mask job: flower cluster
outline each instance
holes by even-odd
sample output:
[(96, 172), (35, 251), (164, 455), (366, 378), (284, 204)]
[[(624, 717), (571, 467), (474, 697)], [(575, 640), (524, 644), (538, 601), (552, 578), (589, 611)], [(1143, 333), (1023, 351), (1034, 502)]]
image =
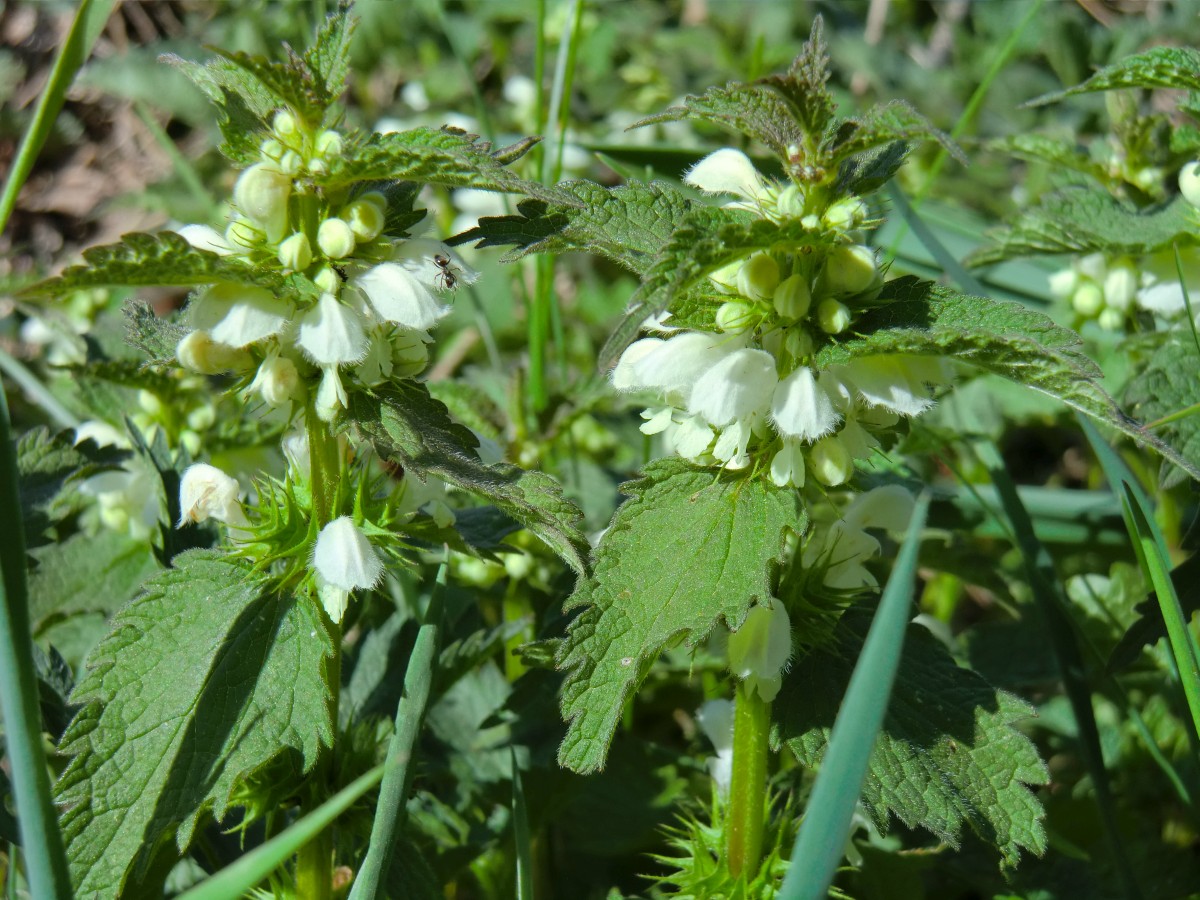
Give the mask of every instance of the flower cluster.
[[(1123, 331), (1139, 309), (1164, 318), (1176, 317), (1185, 309), (1184, 292), (1179, 282), (1173, 252), (1138, 261), (1125, 256), (1109, 259), (1101, 253), (1095, 253), (1073, 260), (1070, 267), (1050, 276), (1050, 291), (1056, 298), (1068, 302), (1081, 321), (1093, 320), (1106, 331)], [(1189, 293), (1194, 293), (1200, 286), (1199, 282)]]
[(859, 228), (868, 223), (866, 206), (857, 198), (845, 198), (821, 208), (795, 184), (779, 185), (762, 177), (743, 153), (726, 148), (703, 159), (684, 180), (708, 192), (734, 194), (738, 199), (729, 204), (777, 222), (798, 220), (814, 237), (802, 252), (757, 252), (709, 275), (717, 291), (726, 297), (714, 314), (714, 331), (679, 331), (654, 320), (646, 326), (664, 334), (636, 341), (624, 352), (611, 376), (617, 390), (656, 393), (662, 405), (644, 411), (643, 433), (661, 434), (671, 451), (694, 462), (740, 468), (769, 459), (769, 475), (777, 485), (803, 487), (808, 470), (824, 485), (836, 486), (850, 479), (855, 460), (869, 458), (880, 443), (874, 432), (894, 426), (900, 416), (915, 416), (932, 406), (932, 388), (950, 377), (942, 360), (895, 355), (867, 357), (817, 371), (813, 364), (817, 343), (849, 330), (861, 310), (878, 295), (883, 279), (873, 251), (862, 243)]
[(325, 173), (342, 149), (342, 138), (336, 131), (313, 131), (287, 110), (275, 114), (271, 136), (261, 144), (261, 160), (243, 171), (234, 188), (231, 219), (223, 235), (205, 225), (187, 225), (178, 231), (193, 246), (302, 278), (308, 290), (290, 290), (286, 298), (264, 288), (230, 283), (213, 284), (195, 296), (187, 311), (192, 330), (178, 343), (177, 358), (183, 367), (206, 375), (231, 372), (247, 376), (246, 393), (260, 396), (268, 406), (288, 408), (311, 397), (320, 419), (332, 422), (348, 402), (347, 390), (418, 373), (428, 361), (429, 331), (449, 310), (434, 294), (474, 280), (476, 276), (443, 245), (429, 240), (403, 240), (387, 235), (387, 198), (380, 192), (317, 187), (311, 180)]

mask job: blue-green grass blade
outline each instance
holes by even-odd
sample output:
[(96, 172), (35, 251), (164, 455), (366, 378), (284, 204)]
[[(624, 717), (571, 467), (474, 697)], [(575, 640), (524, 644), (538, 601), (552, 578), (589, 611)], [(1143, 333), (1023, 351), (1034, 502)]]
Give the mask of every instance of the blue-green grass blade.
[(276, 836), (208, 879), (181, 895), (179, 900), (228, 900), (239, 897), (264, 880), (298, 851), (332, 824), (337, 817), (382, 780), (388, 767), (386, 763), (365, 773), (307, 815)]
[(446, 582), (447, 565), (442, 563), (424, 623), (420, 627), (405, 674), (403, 692), (397, 708), (394, 733), (388, 750), (387, 771), (383, 779), (367, 852), (349, 896), (349, 900), (371, 900), (387, 897), (386, 880), (396, 841), (402, 832), (406, 816), (406, 805), (413, 772), (413, 755), (432, 685), (439, 648), (439, 624), (442, 591)]
[(516, 858), (516, 900), (533, 900), (533, 862), (532, 843), (528, 819), (528, 814), (522, 779), (515, 752), (511, 751), (511, 758), (513, 795), (512, 802), (513, 824)]
[(919, 545), (929, 505), (929, 495), (923, 494), (918, 500), (902, 546), (846, 692), (845, 699), (833, 727), (828, 746), (791, 857), (791, 864), (778, 896), (782, 900), (823, 900), (842, 857), (867, 770), (870, 754), (884, 720), (908, 622), (912, 616), (912, 604)]

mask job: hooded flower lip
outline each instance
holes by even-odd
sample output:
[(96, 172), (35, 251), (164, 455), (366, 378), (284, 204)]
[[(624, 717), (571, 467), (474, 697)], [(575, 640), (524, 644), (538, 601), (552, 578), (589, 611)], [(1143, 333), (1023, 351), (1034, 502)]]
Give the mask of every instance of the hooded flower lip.
[(781, 434), (808, 442), (813, 442), (832, 432), (841, 418), (835, 410), (829, 396), (818, 384), (811, 370), (807, 367), (800, 367), (782, 380), (774, 392), (771, 410), (772, 420)]
[(721, 428), (737, 420), (750, 418), (764, 413), (771, 402), (771, 397), (778, 381), (774, 357), (762, 350), (743, 348), (730, 353), (706, 371), (695, 383), (688, 406), (689, 412), (701, 416), (712, 425)]
[(478, 272), (466, 265), (458, 255), (444, 243), (428, 239), (410, 239), (399, 246), (393, 256), (393, 261), (401, 266), (422, 284), (436, 288), (445, 287), (444, 270), (436, 261), (437, 256), (447, 261), (453, 272), (455, 284), (468, 285), (475, 283), (480, 276)]
[(433, 327), (442, 318), (449, 313), (450, 308), (439, 303), (428, 288), (410, 271), (398, 263), (383, 263), (370, 269), (355, 279), (355, 286), (362, 292), (373, 311), (382, 319), (416, 331), (424, 331)]
[(190, 522), (198, 523), (210, 518), (235, 526), (244, 526), (247, 522), (238, 499), (240, 488), (236, 480), (216, 467), (203, 463), (192, 465), (185, 470), (180, 481), (180, 506), (181, 510), (180, 527)]
[(637, 341), (625, 351), (613, 372), (613, 380), (620, 390), (636, 390), (651, 389), (666, 393), (678, 392), (685, 403), (698, 379), (730, 353), (742, 346), (740, 339), (706, 332), (687, 332), (666, 340), (648, 338)]
[(291, 192), (291, 178), (276, 170), (270, 163), (257, 163), (244, 170), (234, 186), (233, 202), (245, 216), (265, 230), (268, 241), (277, 242), (284, 237), (288, 216), (288, 198)]
[(279, 333), (285, 328), (294, 311), (291, 302), (278, 298), (267, 289), (229, 284), (218, 284), (206, 291), (190, 308), (189, 315), (194, 328), (208, 331), (211, 338), (218, 343), (238, 349)]
[(343, 591), (371, 588), (378, 583), (383, 573), (383, 563), (367, 537), (348, 516), (341, 516), (325, 525), (318, 536), (313, 553), (312, 566), (319, 577), (328, 585)]
[(332, 294), (326, 293), (321, 295), (319, 302), (300, 317), (297, 343), (314, 362), (320, 365), (338, 365), (355, 363), (363, 358), (367, 350), (367, 338), (359, 315), (339, 302)]
[(751, 201), (757, 200), (765, 191), (765, 184), (750, 158), (744, 153), (735, 149), (723, 148), (701, 159), (684, 177), (684, 182), (698, 188), (707, 193), (730, 193)]
[(924, 382), (939, 382), (945, 380), (945, 373), (941, 371), (937, 360), (892, 355), (861, 358), (840, 369), (838, 376), (849, 382), (868, 405), (879, 406), (904, 416), (916, 416), (930, 409), (935, 404)]
[(792, 649), (790, 617), (782, 604), (775, 599), (768, 605), (758, 605), (751, 609), (741, 627), (728, 638), (728, 655), (730, 667), (734, 674), (745, 681), (748, 690), (756, 691), (763, 700), (769, 702), (776, 696), (781, 686), (782, 672), (791, 656)]
[(183, 225), (175, 232), (184, 238), (192, 247), (213, 252), (223, 256), (232, 255), (235, 251), (222, 234), (208, 226), (197, 224)]

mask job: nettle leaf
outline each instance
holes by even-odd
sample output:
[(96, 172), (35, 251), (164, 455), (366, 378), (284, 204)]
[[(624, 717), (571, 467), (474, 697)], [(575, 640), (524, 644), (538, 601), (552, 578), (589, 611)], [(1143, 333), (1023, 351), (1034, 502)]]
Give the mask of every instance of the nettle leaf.
[(322, 185), (335, 186), (370, 180), (400, 180), (523, 194), (549, 201), (570, 204), (575, 201), (559, 191), (521, 178), (505, 167), (529, 150), (537, 141), (531, 138), (493, 153), (490, 143), (457, 129), (420, 127), (401, 132), (371, 135), (348, 145), (340, 156), (330, 161), (328, 173), (312, 180)]
[[(1184, 334), (1170, 340), (1155, 351), (1143, 369), (1132, 377), (1126, 387), (1124, 398), (1131, 411), (1142, 420), (1154, 422), (1200, 404), (1200, 387), (1197, 377), (1200, 372), (1200, 353), (1188, 330)], [(1195, 468), (1200, 468), (1200, 408), (1174, 421), (1163, 425), (1155, 431), (1173, 447)]]
[[(1012, 723), (1034, 715), (1033, 708), (1015, 696), (991, 687), (975, 673), (960, 666), (926, 628), (910, 624), (885, 722), (871, 756), (862, 801), (882, 831), (892, 814), (908, 827), (922, 827), (956, 848), (965, 824), (1000, 850), (1006, 868), (1017, 865), (1022, 848), (1041, 855), (1047, 848), (1043, 808), (1028, 786), (1048, 784), (1050, 776), (1035, 747)], [(832, 727), (871, 621), (867, 613), (846, 613), (829, 643), (812, 650), (794, 662), (773, 705), (777, 718), (775, 741), (787, 744), (804, 767), (818, 766), (825, 752)]]
[(349, 15), (348, 9), (344, 8), (328, 16), (318, 31), (311, 47), (304, 53), (304, 61), (315, 82), (322, 87), (326, 95), (333, 97), (340, 96), (345, 87), (348, 71), (351, 39), (358, 22)]
[(1046, 162), (1058, 167), (1072, 170), (1088, 176), (1105, 185), (1113, 183), (1114, 179), (1105, 165), (1093, 159), (1076, 143), (1034, 133), (1023, 133), (987, 142), (986, 149), (1008, 154), (1024, 160)]
[(1170, 88), (1188, 90), (1200, 90), (1200, 51), (1184, 47), (1156, 47), (1147, 51), (1133, 55), (1100, 70), (1084, 82), (1071, 88), (1039, 97), (1027, 104), (1033, 106), (1046, 104), (1079, 94), (1130, 88)]
[(324, 82), (315, 78), (303, 61), (291, 48), (284, 45), (287, 55), (287, 61), (279, 62), (241, 51), (226, 51), (215, 47), (215, 52), (257, 80), (264, 90), (277, 99), (276, 106), (288, 106), (309, 123), (319, 123), (324, 119), (325, 111), (336, 100), (336, 95), (331, 95)]
[(1178, 242), (1181, 246), (1195, 244), (1200, 227), (1200, 214), (1180, 196), (1164, 207), (1142, 211), (1103, 192), (1076, 188), (1049, 195), (1037, 206), (1022, 212), (1014, 223), (989, 232), (990, 245), (986, 244), (968, 256), (964, 263), (970, 266), (990, 265), (1014, 258), (1045, 254), (1084, 253), (1102, 251), (1112, 254), (1141, 254), (1153, 252)]
[(834, 242), (833, 234), (806, 228), (800, 220), (789, 220), (781, 223), (755, 217), (749, 211), (696, 206), (680, 222), (646, 274), (630, 301), (628, 310), (601, 351), (600, 364), (603, 369), (611, 366), (636, 335), (645, 319), (671, 307), (677, 298), (681, 298), (708, 274), (759, 251), (794, 252), (800, 248), (828, 245)]
[(897, 141), (858, 154), (843, 161), (839, 168), (836, 189), (839, 193), (864, 196), (881, 188), (894, 177), (907, 158), (911, 148), (907, 142)]
[(272, 117), (279, 105), (278, 100), (255, 76), (229, 61), (220, 58), (204, 63), (185, 60), (173, 54), (163, 54), (159, 59), (177, 68), (195, 84), (212, 101), (219, 111), (218, 122), (224, 141), (219, 150), (233, 162), (246, 166), (261, 160), (260, 142), (263, 135), (269, 128)]
[(125, 318), (127, 343), (141, 351), (147, 358), (150, 364), (165, 364), (174, 359), (176, 348), (189, 329), (179, 324), (175, 317), (167, 318), (159, 317), (147, 302), (132, 299), (124, 305), (122, 311)]
[(962, 151), (951, 139), (908, 103), (899, 100), (875, 106), (862, 116), (845, 120), (832, 127), (822, 142), (821, 153), (832, 164), (884, 145), (900, 142), (934, 141), (946, 149), (956, 160), (965, 165), (967, 161)]
[(332, 726), (325, 671), (334, 649), (313, 602), (269, 593), (246, 563), (203, 550), (177, 556), (177, 566), (152, 579), (142, 594), (116, 616), (112, 630), (89, 656), (89, 670), (71, 698), (83, 706), (64, 736), (59, 750), (73, 757), (56, 788), (71, 869), (78, 897), (120, 897), (127, 882), (143, 878), (155, 854), (174, 841), (181, 850), (189, 844), (201, 816), (210, 811), (218, 821), (224, 818), (233, 789), (248, 775), (282, 755), (298, 775), (312, 768), (322, 747), (331, 746)]
[(864, 315), (855, 325), (856, 337), (826, 344), (815, 356), (816, 368), (845, 364), (858, 357), (898, 354), (937, 356), (974, 366), (1004, 377), (1052, 397), (1115, 428), (1154, 449), (1199, 479), (1200, 469), (1124, 413), (1101, 386), (1101, 370), (1081, 351), (1082, 342), (1076, 333), (1055, 324), (1050, 318), (1016, 303), (965, 295), (910, 276), (887, 283), (878, 300), (882, 305)]
[(508, 464), (485, 465), (474, 451), (479, 442), (468, 429), (452, 421), (444, 404), (431, 397), (424, 384), (405, 380), (380, 388), (374, 396), (361, 393), (352, 397), (349, 417), (354, 427), (372, 442), (380, 456), (422, 476), (431, 474), (465, 490), (480, 495), (533, 532), (578, 573), (585, 574), (588, 544), (581, 530), (582, 512), (564, 497), (559, 483), (544, 473), (524, 470)]
[(663, 649), (682, 640), (695, 647), (722, 621), (734, 630), (741, 625), (753, 605), (771, 598), (776, 566), (780, 563), (787, 532), (801, 533), (807, 522), (798, 494), (740, 472), (698, 469), (674, 459), (652, 463), (644, 469), (642, 478), (621, 488), (630, 497), (620, 508), (593, 555), (594, 574), (580, 584), (565, 606), (585, 608), (568, 628), (568, 637), (558, 654), (557, 666), (567, 672), (561, 704), (569, 728), (558, 754), (560, 764), (582, 774), (602, 768), (624, 706)]
[(477, 227), (455, 237), (453, 244), (478, 241), (477, 248), (516, 245), (516, 249), (502, 257), (502, 262), (511, 262), (533, 253), (585, 252), (598, 254), (638, 274), (644, 274), (669, 240), (679, 222), (698, 205), (678, 189), (664, 182), (632, 182), (610, 189), (585, 180), (560, 183), (556, 188), (579, 201), (578, 208), (536, 200), (522, 201), (517, 207), (517, 214), (480, 219)]
[(136, 232), (123, 235), (118, 243), (94, 247), (83, 252), (85, 265), (70, 266), (59, 276), (44, 280), (22, 291), (22, 296), (41, 296), (58, 295), (81, 288), (160, 285), (197, 286), (221, 282), (277, 288), (284, 283), (279, 273), (256, 268), (238, 260), (193, 247), (181, 235), (166, 231), (154, 234)]

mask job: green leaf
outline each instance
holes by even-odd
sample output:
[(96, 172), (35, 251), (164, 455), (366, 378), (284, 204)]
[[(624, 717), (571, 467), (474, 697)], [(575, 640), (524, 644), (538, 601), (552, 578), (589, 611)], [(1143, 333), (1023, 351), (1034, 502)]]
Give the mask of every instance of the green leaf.
[(242, 51), (227, 51), (217, 48), (216, 52), (257, 81), (261, 88), (275, 98), (277, 107), (286, 105), (311, 125), (320, 124), (325, 117), (326, 110), (336, 99), (337, 95), (329, 90), (323, 80), (316, 79), (300, 57), (285, 45), (289, 58), (284, 62), (277, 62), (258, 55), (252, 55)]
[[(978, 675), (960, 667), (925, 627), (910, 625), (889, 709), (870, 760), (862, 801), (882, 830), (892, 814), (909, 827), (922, 827), (957, 848), (964, 823), (1000, 850), (1007, 865), (1016, 865), (1022, 848), (1042, 854), (1047, 846), (1042, 807), (1027, 786), (1049, 783), (1048, 772), (1031, 741), (1011, 725), (1034, 714), (1032, 708), (1015, 696), (989, 687)], [(863, 613), (847, 613), (828, 644), (813, 650), (794, 663), (775, 702), (779, 740), (787, 744), (803, 766), (818, 766), (825, 752), (832, 727), (871, 620)]]
[(253, 75), (231, 62), (220, 58), (204, 63), (185, 60), (173, 54), (162, 54), (160, 60), (177, 68), (195, 84), (217, 106), (219, 113), (218, 122), (224, 141), (220, 149), (225, 156), (240, 165), (247, 166), (261, 160), (260, 141), (269, 129), (272, 116), (279, 104), (277, 98)]
[(452, 421), (444, 405), (431, 397), (425, 385), (411, 381), (400, 381), (378, 390), (375, 397), (360, 393), (352, 397), (349, 417), (357, 429), (371, 441), (382, 458), (395, 462), (423, 477), (428, 473), (483, 497), (533, 532), (578, 573), (585, 574), (588, 543), (580, 529), (583, 514), (563, 496), (560, 484), (545, 473), (526, 471), (508, 464), (485, 465), (474, 452), (479, 443), (468, 429)]
[(1135, 54), (1102, 69), (1080, 84), (1066, 90), (1045, 95), (1029, 102), (1030, 106), (1042, 105), (1080, 94), (1130, 88), (1170, 88), (1188, 90), (1200, 90), (1200, 51), (1185, 47), (1156, 47), (1142, 53)]
[(59, 276), (42, 281), (21, 292), (23, 296), (40, 296), (59, 295), (81, 288), (158, 285), (197, 286), (221, 282), (277, 288), (283, 283), (279, 273), (255, 268), (237, 260), (193, 247), (181, 236), (173, 232), (161, 232), (157, 234), (133, 233), (124, 235), (118, 243), (94, 247), (82, 252), (86, 264), (69, 267)]
[(585, 608), (568, 628), (568, 637), (558, 656), (558, 667), (566, 671), (561, 707), (569, 729), (557, 755), (561, 764), (580, 773), (601, 769), (624, 706), (663, 649), (681, 640), (695, 647), (723, 620), (733, 630), (741, 625), (753, 604), (766, 602), (772, 594), (776, 565), (781, 561), (786, 533), (803, 531), (807, 520), (795, 491), (782, 490), (744, 473), (693, 468), (678, 460), (663, 460), (646, 466), (641, 479), (622, 486), (630, 498), (619, 508), (594, 555), (594, 575), (580, 584), (565, 606)]
[(574, 203), (562, 192), (521, 178), (505, 167), (537, 142), (531, 139), (516, 146), (493, 152), (490, 143), (459, 130), (420, 127), (401, 132), (371, 135), (364, 139), (349, 143), (340, 156), (330, 161), (328, 174), (313, 179), (320, 185), (337, 186), (363, 181), (384, 180), (400, 180), (523, 194), (554, 202)]
[(1022, 133), (987, 142), (987, 149), (1012, 155), (1021, 159), (1048, 163), (1060, 169), (1069, 169), (1088, 176), (1105, 185), (1114, 184), (1114, 179), (1105, 165), (1091, 158), (1085, 150), (1075, 143), (1035, 133)]
[(172, 842), (186, 848), (203, 813), (223, 820), (233, 789), (248, 775), (284, 753), (297, 775), (312, 767), (322, 746), (331, 744), (332, 728), (325, 670), (334, 648), (312, 601), (269, 594), (247, 564), (212, 552), (194, 551), (176, 557), (177, 566), (150, 580), (144, 593), (115, 617), (112, 631), (91, 654), (88, 672), (71, 699), (84, 705), (64, 737), (60, 750), (73, 757), (56, 788), (77, 895), (103, 898), (120, 896), (127, 881), (143, 878), (154, 855)]
[(828, 164), (833, 164), (879, 147), (901, 142), (908, 144), (919, 141), (934, 141), (946, 149), (956, 160), (965, 165), (966, 159), (961, 150), (947, 135), (938, 129), (924, 116), (906, 102), (899, 100), (875, 106), (863, 116), (844, 120), (831, 130), (822, 143), (821, 151)]
[(123, 308), (126, 324), (126, 339), (129, 344), (143, 352), (151, 363), (165, 363), (174, 359), (176, 348), (189, 330), (171, 318), (160, 318), (146, 302), (138, 300), (130, 300)]
[(30, 615), (35, 635), (54, 621), (79, 613), (94, 611), (112, 613), (131, 599), (143, 581), (159, 568), (147, 542), (131, 538), (128, 534), (105, 529), (95, 536), (79, 532), (68, 539), (31, 551), (38, 565), (29, 578)]
[[(1197, 374), (1200, 370), (1200, 352), (1189, 334), (1168, 341), (1155, 351), (1144, 367), (1131, 378), (1124, 391), (1124, 400), (1133, 414), (1150, 423), (1169, 418), (1155, 432), (1173, 447), (1194, 467), (1200, 467), (1200, 409), (1193, 409), (1200, 401), (1200, 386), (1197, 382)], [(1172, 481), (1168, 473), (1163, 472), (1164, 481)]]
[(36, 547), (44, 530), (58, 515), (63, 492), (70, 484), (107, 466), (116, 466), (129, 452), (115, 448), (98, 448), (91, 441), (75, 447), (73, 432), (67, 431), (52, 434), (42, 426), (23, 434), (17, 444), (17, 464), (20, 481), (20, 500), (28, 548)]
[(1081, 412), (1105, 422), (1138, 441), (1150, 446), (1192, 475), (1200, 479), (1200, 466), (1191, 463), (1124, 413), (1101, 386), (1099, 368), (1080, 350), (1081, 341), (1075, 333), (1057, 325), (1048, 317), (1015, 303), (970, 296), (909, 276), (887, 283), (878, 300), (882, 305), (866, 314), (855, 324), (856, 338), (826, 344), (815, 356), (816, 368), (845, 364), (857, 357), (897, 354), (939, 356), (992, 372), (1052, 397)]
[(669, 240), (676, 227), (697, 204), (672, 185), (662, 182), (632, 182), (610, 189), (584, 180), (559, 184), (557, 189), (569, 194), (581, 204), (577, 208), (530, 199), (518, 204), (516, 215), (481, 218), (477, 227), (456, 237), (453, 244), (476, 241), (479, 248), (514, 245), (518, 248), (503, 256), (502, 261), (510, 262), (532, 253), (588, 252), (598, 254), (639, 274), (644, 274)]
[(348, 14), (348, 8), (342, 8), (327, 17), (316, 34), (312, 46), (304, 53), (304, 61), (316, 84), (321, 86), (326, 96), (336, 98), (344, 91), (348, 72), (351, 40), (358, 22)]
[(1179, 196), (1165, 207), (1140, 210), (1113, 197), (1107, 192), (1076, 188), (1049, 195), (1038, 206), (1022, 211), (1014, 223), (991, 231), (988, 235), (991, 241), (970, 254), (964, 262), (970, 266), (990, 265), (1019, 257), (1048, 254), (1104, 252), (1111, 254), (1145, 254), (1177, 244), (1184, 246), (1196, 243), (1196, 235), (1200, 230), (1200, 216), (1194, 208)]

